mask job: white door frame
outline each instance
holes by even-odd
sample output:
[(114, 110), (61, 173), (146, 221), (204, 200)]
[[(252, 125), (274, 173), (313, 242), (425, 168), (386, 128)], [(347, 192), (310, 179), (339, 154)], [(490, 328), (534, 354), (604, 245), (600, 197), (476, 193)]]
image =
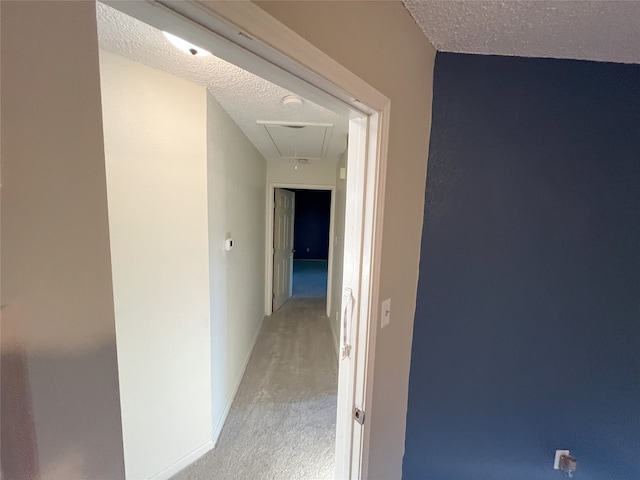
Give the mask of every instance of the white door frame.
[(335, 186), (328, 185), (285, 183), (279, 183), (269, 183), (267, 187), (266, 212), (265, 263), (265, 315), (271, 315), (273, 308), (273, 299), (272, 295), (273, 291), (273, 236), (274, 220), (273, 209), (275, 188), (311, 190), (331, 191), (330, 212), (328, 263), (327, 280), (326, 313), (327, 317), (331, 317), (331, 297), (332, 277), (334, 250), (334, 226), (335, 204)]
[(371, 413), (372, 385), (379, 304), (379, 289), (385, 183), (390, 113), (390, 100), (309, 42), (249, 1), (150, 0), (126, 2), (107, 0), (108, 5), (164, 30), (168, 30), (210, 51), (214, 54), (303, 97), (350, 118), (346, 209), (345, 214), (345, 257), (343, 286), (351, 292), (343, 309), (341, 341), (352, 345), (351, 355), (340, 359), (336, 440), (336, 478), (367, 479), (369, 440), (370, 430), (353, 420), (352, 412), (355, 406)]

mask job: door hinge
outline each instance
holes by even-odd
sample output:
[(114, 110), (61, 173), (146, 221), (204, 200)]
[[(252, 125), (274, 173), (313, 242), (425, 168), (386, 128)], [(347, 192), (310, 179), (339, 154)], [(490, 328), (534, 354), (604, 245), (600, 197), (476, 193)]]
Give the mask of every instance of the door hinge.
[(364, 425), (365, 419), (365, 412), (357, 407), (354, 407), (354, 411), (353, 414), (354, 420), (360, 424), (360, 425)]

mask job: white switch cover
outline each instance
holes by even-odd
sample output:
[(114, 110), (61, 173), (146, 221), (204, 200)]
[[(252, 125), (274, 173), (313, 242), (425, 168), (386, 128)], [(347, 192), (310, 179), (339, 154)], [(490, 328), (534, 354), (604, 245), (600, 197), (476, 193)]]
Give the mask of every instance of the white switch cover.
[(390, 317), (391, 299), (389, 298), (382, 302), (381, 309), (381, 328), (384, 328), (386, 326), (390, 323)]
[(569, 450), (556, 450), (555, 452), (554, 465), (554, 469), (559, 469), (559, 467), (560, 457), (564, 455), (570, 455), (570, 454)]

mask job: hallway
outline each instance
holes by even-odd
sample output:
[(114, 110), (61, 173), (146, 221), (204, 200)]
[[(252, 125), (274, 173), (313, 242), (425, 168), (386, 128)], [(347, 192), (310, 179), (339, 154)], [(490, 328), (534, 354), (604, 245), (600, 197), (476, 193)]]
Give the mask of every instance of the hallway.
[(276, 313), (265, 319), (256, 345), (218, 441), (213, 450), (175, 476), (172, 480), (249, 479), (308, 479), (319, 480), (333, 478), (337, 381), (337, 360), (328, 319), (324, 315), (325, 297), (312, 298), (292, 298)]

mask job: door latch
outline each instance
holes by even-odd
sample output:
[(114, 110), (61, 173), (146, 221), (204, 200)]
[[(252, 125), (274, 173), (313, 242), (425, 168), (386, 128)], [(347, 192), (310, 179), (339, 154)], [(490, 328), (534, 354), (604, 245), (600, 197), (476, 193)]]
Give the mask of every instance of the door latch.
[(365, 417), (365, 412), (357, 407), (354, 407), (354, 411), (353, 414), (354, 420), (360, 424), (360, 425), (364, 425)]

